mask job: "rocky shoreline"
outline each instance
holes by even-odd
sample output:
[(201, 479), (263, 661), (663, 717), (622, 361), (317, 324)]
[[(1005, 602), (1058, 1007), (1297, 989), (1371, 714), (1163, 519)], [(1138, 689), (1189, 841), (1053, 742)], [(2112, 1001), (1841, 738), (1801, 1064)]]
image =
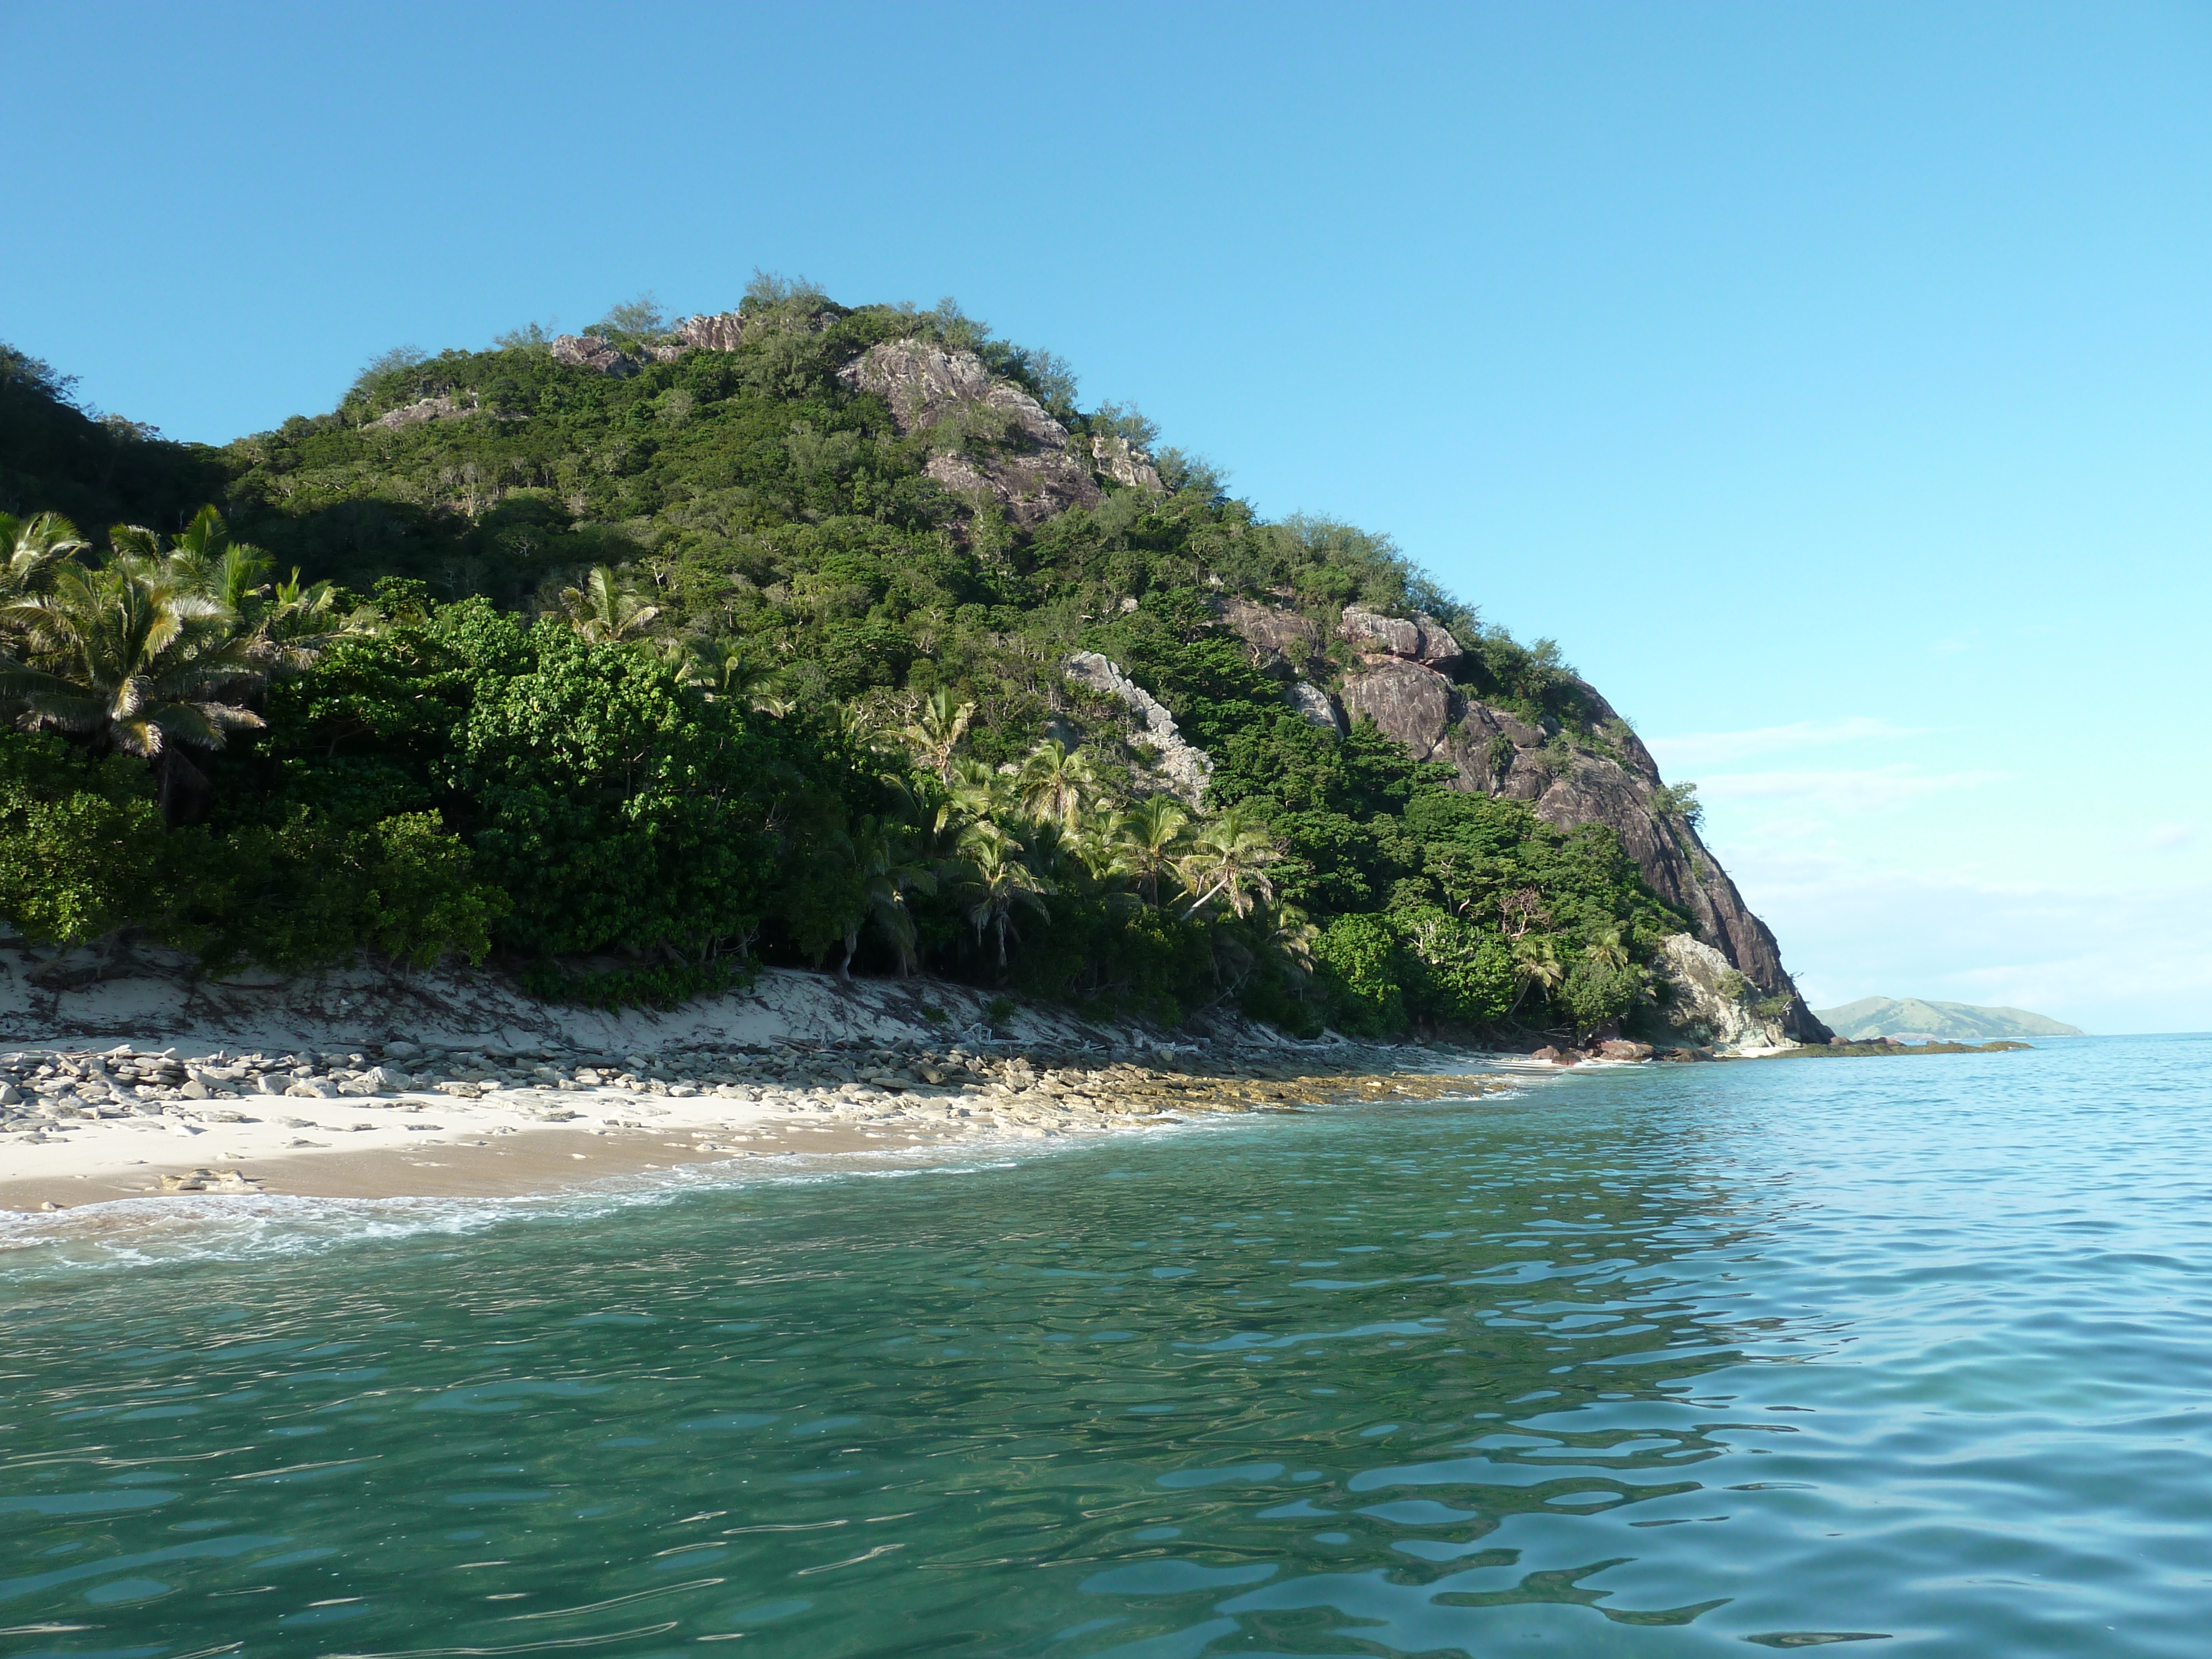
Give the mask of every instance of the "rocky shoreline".
[[(544, 1041), (364, 1039), (346, 1047), (131, 1042), (30, 1046), (0, 1054), (0, 1210), (63, 1209), (119, 1198), (199, 1193), (396, 1197), (434, 1190), (507, 1190), (692, 1164), (830, 1153), (892, 1152), (1136, 1131), (1218, 1113), (1279, 1111), (1353, 1101), (1413, 1102), (1483, 1095), (1577, 1066), (1709, 1061), (1735, 1057), (1703, 1047), (1662, 1048), (1625, 1039), (1510, 1054), (1440, 1046), (1221, 1040), (1195, 1042), (921, 1038), (879, 1028), (868, 1034), (738, 1042), (696, 1034), (627, 1051)], [(1906, 1045), (1877, 1041), (1780, 1048), (1761, 1058), (1990, 1053), (2027, 1047), (2020, 1042)]]
[(1342, 1101), (1461, 1097), (1511, 1087), (1513, 1073), (1547, 1069), (1520, 1057), (1337, 1043), (1296, 1050), (1157, 1046), (1145, 1056), (1042, 1045), (931, 1042), (897, 1037), (741, 1048), (701, 1042), (629, 1054), (525, 1046), (429, 1047), (398, 1038), (336, 1051), (159, 1048), (125, 1042), (98, 1048), (28, 1048), (0, 1054), (0, 1207), (68, 1208), (58, 1196), (33, 1197), (58, 1180), (103, 1181), (102, 1195), (283, 1190), (266, 1172), (273, 1162), (304, 1169), (322, 1155), (379, 1151), (413, 1154), (556, 1129), (606, 1139), (642, 1138), (691, 1162), (833, 1149), (806, 1137), (842, 1132), (835, 1149), (890, 1149), (963, 1141), (1039, 1139), (1137, 1128), (1208, 1113), (1283, 1110)]

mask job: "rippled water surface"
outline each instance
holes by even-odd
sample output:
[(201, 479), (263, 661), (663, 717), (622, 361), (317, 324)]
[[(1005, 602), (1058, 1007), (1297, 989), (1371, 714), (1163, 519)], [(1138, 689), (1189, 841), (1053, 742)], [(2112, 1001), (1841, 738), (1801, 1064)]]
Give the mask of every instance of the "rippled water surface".
[(156, 1225), (77, 1213), (0, 1229), (0, 1631), (6, 1652), (74, 1655), (669, 1654), (726, 1639), (765, 1656), (1670, 1655), (1882, 1639), (1871, 1654), (2202, 1656), (2212, 1605), (2211, 1039), (2069, 1039), (2008, 1056), (1765, 1063), (1576, 1073), (1503, 1099), (1237, 1121), (954, 1169), (696, 1188), (643, 1200), (353, 1209), (222, 1199)]

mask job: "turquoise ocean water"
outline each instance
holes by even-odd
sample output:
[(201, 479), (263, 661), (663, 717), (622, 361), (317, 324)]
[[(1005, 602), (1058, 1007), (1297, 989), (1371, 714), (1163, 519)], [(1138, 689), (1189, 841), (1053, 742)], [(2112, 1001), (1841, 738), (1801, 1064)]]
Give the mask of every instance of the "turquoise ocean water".
[(1565, 1075), (1504, 1098), (1247, 1119), (986, 1159), (508, 1204), (339, 1206), (244, 1199), (18, 1218), (0, 1226), (0, 1653), (77, 1656), (670, 1654), (799, 1656), (1693, 1655), (1869, 1641), (1852, 1652), (1957, 1656), (2204, 1655), (2212, 1644), (2212, 1038), (2061, 1039), (2014, 1055), (1624, 1069)]

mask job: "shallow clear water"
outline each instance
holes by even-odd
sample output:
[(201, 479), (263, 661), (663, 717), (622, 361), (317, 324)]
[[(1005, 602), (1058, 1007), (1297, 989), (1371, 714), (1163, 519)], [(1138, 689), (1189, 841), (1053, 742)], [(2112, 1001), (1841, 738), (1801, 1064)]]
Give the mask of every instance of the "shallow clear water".
[(2212, 1590), (2212, 1117), (2204, 1077), (2212, 1038), (2062, 1040), (2014, 1055), (1653, 1068), (1572, 1074), (1509, 1098), (1250, 1120), (925, 1172), (702, 1187), (643, 1200), (344, 1207), (217, 1200), (157, 1224), (40, 1217), (0, 1228), (0, 1630), (9, 1652), (72, 1655), (672, 1653), (726, 1639), (757, 1656), (966, 1655), (1684, 1655), (1869, 1638), (1921, 1655), (2202, 1655)]

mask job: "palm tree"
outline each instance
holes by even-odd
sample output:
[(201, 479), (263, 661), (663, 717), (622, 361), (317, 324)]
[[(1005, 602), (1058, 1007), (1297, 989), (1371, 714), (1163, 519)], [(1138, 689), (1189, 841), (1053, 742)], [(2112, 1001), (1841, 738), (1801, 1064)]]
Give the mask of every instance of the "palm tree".
[(117, 526), (110, 534), (116, 553), (148, 561), (165, 560), (179, 585), (187, 591), (215, 600), (242, 617), (252, 600), (268, 593), (265, 580), (273, 564), (265, 551), (249, 544), (234, 542), (220, 512), (210, 504), (198, 513), (165, 554), (155, 533), (141, 526)]
[(1287, 903), (1277, 903), (1264, 915), (1261, 924), (1267, 942), (1295, 967), (1310, 974), (1314, 967), (1312, 946), (1320, 935), (1320, 930), (1300, 907)]
[(673, 662), (680, 682), (704, 689), (709, 696), (723, 696), (744, 700), (767, 683), (771, 671), (739, 641), (690, 635), (679, 641), (669, 641), (665, 654)]
[(1584, 957), (1600, 968), (1616, 970), (1628, 966), (1629, 957), (1619, 929), (1608, 930), (1597, 940), (1585, 948)]
[(941, 781), (950, 784), (954, 755), (964, 738), (977, 705), (971, 701), (955, 705), (951, 690), (940, 688), (923, 702), (914, 721), (903, 727), (899, 734)]
[(1540, 988), (1547, 996), (1558, 988), (1565, 976), (1565, 969), (1559, 960), (1553, 939), (1549, 935), (1524, 934), (1512, 940), (1511, 953), (1519, 988), (1512, 1005), (1507, 1009), (1507, 1018), (1512, 1017), (1532, 987)]
[(574, 632), (592, 643), (615, 642), (641, 634), (660, 614), (659, 607), (648, 603), (605, 565), (592, 568), (582, 587), (564, 588), (558, 598), (562, 610)]
[(1241, 803), (1224, 809), (1201, 824), (1192, 837), (1191, 849), (1178, 860), (1178, 869), (1194, 896), (1184, 915), (1190, 916), (1217, 898), (1225, 899), (1232, 914), (1241, 918), (1249, 913), (1257, 896), (1273, 901), (1274, 885), (1263, 867), (1279, 857), (1274, 839), (1250, 809)]
[(56, 568), (90, 546), (70, 520), (49, 511), (25, 519), (0, 513), (0, 604), (44, 591)]
[(166, 550), (157, 533), (141, 526), (118, 526), (110, 533), (118, 557), (136, 562), (150, 572), (156, 570), (183, 592), (212, 601), (239, 621), (256, 663), (272, 670), (296, 673), (311, 667), (324, 648), (337, 639), (368, 630), (378, 616), (374, 607), (365, 605), (343, 616), (337, 611), (337, 590), (328, 580), (305, 585), (295, 566), (289, 580), (271, 586), (267, 580), (274, 563), (264, 549), (233, 539), (221, 513), (211, 505), (204, 507)]
[(1011, 775), (996, 771), (986, 763), (965, 757), (954, 762), (945, 777), (952, 806), (961, 814), (976, 822), (1014, 815)]
[(1117, 842), (1118, 860), (1122, 868), (1132, 877), (1146, 904), (1160, 903), (1163, 879), (1173, 872), (1178, 860), (1188, 849), (1189, 811), (1170, 795), (1160, 794), (1146, 798), (1121, 817)]
[(221, 749), (233, 730), (258, 727), (264, 722), (239, 701), (264, 683), (252, 636), (219, 601), (184, 589), (169, 563), (125, 554), (97, 570), (68, 562), (54, 569), (46, 592), (16, 599), (0, 613), (19, 635), (20, 656), (0, 659), (0, 694), (24, 730), (53, 729), (66, 734), (95, 754), (128, 754), (148, 759), (158, 768), (161, 810), (172, 823), (195, 816), (204, 800), (205, 781), (184, 753), (187, 748)]
[(843, 935), (843, 956), (837, 970), (840, 980), (849, 980), (849, 968), (863, 925), (872, 920), (895, 950), (902, 978), (919, 965), (915, 950), (917, 931), (904, 896), (912, 890), (933, 894), (936, 890), (935, 877), (926, 865), (910, 856), (904, 836), (894, 826), (870, 816), (862, 819), (849, 840), (860, 882), (863, 906), (847, 923)]
[(1073, 829), (1079, 822), (1086, 802), (1097, 788), (1097, 778), (1088, 757), (1079, 750), (1071, 751), (1059, 739), (1050, 739), (1033, 749), (1025, 759), (1020, 773), (1021, 800), (1024, 814), (1035, 821), (1055, 823), (1064, 829)]
[(1024, 906), (1049, 920), (1042, 896), (1051, 889), (1022, 859), (1020, 845), (992, 823), (974, 824), (961, 838), (963, 856), (959, 889), (967, 916), (980, 942), (988, 928), (995, 935), (998, 964), (1002, 969), (1007, 962), (1006, 942), (1010, 932), (1019, 937), (1011, 921), (1013, 909)]
[(1066, 831), (1055, 819), (1033, 820), (1024, 826), (1021, 844), (1025, 864), (1040, 878), (1048, 890), (1085, 892), (1091, 888), (1091, 872), (1078, 832)]
[(1076, 826), (1065, 836), (1067, 846), (1082, 864), (1091, 880), (1113, 884), (1118, 891), (1130, 877), (1121, 854), (1127, 834), (1126, 814), (1109, 805), (1094, 805), (1084, 812)]

